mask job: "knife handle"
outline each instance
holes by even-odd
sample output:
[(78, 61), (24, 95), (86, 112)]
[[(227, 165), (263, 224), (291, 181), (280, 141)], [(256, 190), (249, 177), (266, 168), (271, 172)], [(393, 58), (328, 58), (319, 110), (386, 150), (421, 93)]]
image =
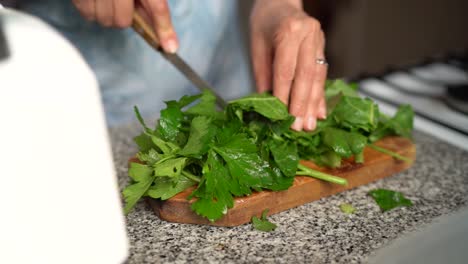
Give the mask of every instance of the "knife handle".
[(135, 31), (151, 46), (155, 49), (159, 51), (163, 51), (162, 50), (159, 44), (159, 40), (150, 25), (148, 25), (141, 15), (136, 11), (133, 14), (133, 21), (132, 26)]

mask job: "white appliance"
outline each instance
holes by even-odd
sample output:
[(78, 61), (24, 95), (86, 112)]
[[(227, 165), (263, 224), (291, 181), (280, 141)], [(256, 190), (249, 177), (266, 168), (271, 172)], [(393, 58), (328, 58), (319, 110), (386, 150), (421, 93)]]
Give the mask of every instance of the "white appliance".
[(9, 54), (8, 58), (0, 58), (0, 252), (0, 263), (123, 263), (128, 255), (128, 244), (118, 188), (98, 85), (92, 72), (75, 48), (56, 32), (38, 19), (15, 11), (0, 8), (0, 17)]

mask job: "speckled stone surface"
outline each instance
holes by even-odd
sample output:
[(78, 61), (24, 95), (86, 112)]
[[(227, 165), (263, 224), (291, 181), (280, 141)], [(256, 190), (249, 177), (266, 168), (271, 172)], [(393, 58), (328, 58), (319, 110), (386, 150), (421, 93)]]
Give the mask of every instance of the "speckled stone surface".
[[(271, 216), (269, 220), (279, 225), (274, 232), (267, 233), (254, 230), (250, 224), (229, 228), (170, 223), (159, 220), (144, 202), (139, 203), (134, 210), (127, 218), (127, 228), (131, 246), (128, 263), (193, 263), (256, 263), (365, 263), (369, 256), (378, 249), (404, 234), (418, 229), (431, 222), (436, 217), (454, 212), (468, 204), (468, 153), (421, 133), (416, 132), (415, 137), (417, 148), (417, 159), (413, 167), (407, 171), (367, 185), (329, 197)], [(115, 160), (121, 189), (127, 184), (127, 159), (137, 151), (132, 139), (141, 129), (136, 125), (129, 125), (110, 129)], [(382, 214), (378, 207), (366, 193), (374, 188), (386, 188), (403, 192), (415, 205), (410, 208), (399, 208)], [(350, 203), (358, 210), (355, 215), (346, 215), (340, 211), (339, 204)]]

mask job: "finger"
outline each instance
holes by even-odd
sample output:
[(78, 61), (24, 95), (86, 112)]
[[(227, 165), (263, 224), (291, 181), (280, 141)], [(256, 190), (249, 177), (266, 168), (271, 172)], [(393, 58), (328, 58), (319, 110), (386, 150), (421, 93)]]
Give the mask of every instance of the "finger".
[(325, 97), (326, 96), (322, 95), (322, 98), (319, 103), (319, 106), (317, 114), (317, 118), (322, 119), (326, 119), (327, 115), (327, 109)]
[(268, 91), (272, 89), (271, 85), (272, 81), (272, 49), (270, 45), (268, 45), (264, 37), (260, 34), (252, 33), (251, 40), (251, 53), (253, 69), (256, 83), (257, 92), (261, 93)]
[(93, 21), (96, 19), (96, 11), (95, 0), (72, 0), (73, 3), (83, 17), (88, 20)]
[(114, 0), (114, 17), (113, 24), (118, 27), (123, 28), (125, 28), (131, 26), (132, 21), (133, 17), (134, 7), (134, 1), (132, 0)]
[(152, 18), (153, 23), (153, 27), (162, 47), (166, 52), (171, 53), (175, 53), (177, 50), (179, 45), (178, 40), (171, 21), (170, 12), (167, 0), (145, 0), (143, 2), (145, 7)]
[(113, 25), (114, 17), (113, 11), (114, 11), (113, 5), (113, 1), (111, 0), (96, 0), (96, 18), (99, 23), (104, 26), (111, 26)]
[(294, 18), (285, 21), (279, 28), (278, 32), (275, 36), (274, 41), (274, 46), (273, 77), (273, 94), (277, 97), (284, 103), (287, 105), (289, 104), (289, 98), (292, 82), (294, 78), (296, 68), (297, 58), (302, 36), (300, 33), (302, 30), (302, 23), (299, 19)]
[[(326, 64), (316, 64), (314, 69), (312, 87), (309, 100), (309, 107), (307, 117), (309, 121), (305, 123), (304, 128), (305, 129), (310, 131), (315, 129), (316, 123), (317, 118), (326, 118), (326, 108), (324, 96), (324, 89), (327, 73), (328, 68)], [(316, 53), (318, 58), (324, 58), (323, 46), (319, 40), (318, 49)]]
[(313, 35), (309, 35), (304, 40), (300, 46), (293, 87), (291, 93), (291, 97), (289, 109), (292, 115), (296, 116), (296, 122), (293, 123), (292, 128), (296, 130), (302, 130), (303, 127), (310, 127), (315, 125), (311, 122), (316, 122), (313, 119), (313, 115), (306, 115), (308, 108), (314, 108), (310, 99), (310, 94), (313, 87), (313, 78), (316, 65), (315, 66), (314, 56), (310, 56), (316, 52), (317, 44)]

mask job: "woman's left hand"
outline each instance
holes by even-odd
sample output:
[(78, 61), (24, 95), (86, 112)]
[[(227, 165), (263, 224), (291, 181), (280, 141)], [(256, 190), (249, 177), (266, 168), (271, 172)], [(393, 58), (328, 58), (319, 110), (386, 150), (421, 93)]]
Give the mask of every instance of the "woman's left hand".
[(250, 19), (251, 33), (251, 47), (253, 68), (258, 92), (264, 92), (273, 89), (273, 94), (289, 106), (289, 112), (297, 118), (291, 127), (296, 130), (315, 130), (317, 118), (326, 118), (326, 105), (324, 97), (324, 88), (327, 72), (327, 65), (324, 61), (324, 54), (325, 38), (319, 22), (305, 13), (302, 7), (302, 0), (256, 0)]

